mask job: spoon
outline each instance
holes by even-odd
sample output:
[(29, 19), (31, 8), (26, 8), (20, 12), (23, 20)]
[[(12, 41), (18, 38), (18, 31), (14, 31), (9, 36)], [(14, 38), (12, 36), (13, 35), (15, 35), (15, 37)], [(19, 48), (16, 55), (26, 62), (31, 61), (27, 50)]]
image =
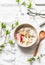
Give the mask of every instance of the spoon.
[(28, 9), (27, 15), (28, 13), (28, 15), (33, 17), (34, 15), (34, 17), (39, 16), (42, 18), (45, 18), (45, 12), (44, 14), (45, 10), (43, 10), (39, 12), (35, 9), (33, 7), (32, 9)]
[(33, 55), (35, 57), (37, 54), (40, 44), (40, 43), (45, 37), (45, 31), (41, 31), (39, 34), (39, 43), (38, 43)]
[(34, 4), (37, 6), (45, 6), (45, 4)]

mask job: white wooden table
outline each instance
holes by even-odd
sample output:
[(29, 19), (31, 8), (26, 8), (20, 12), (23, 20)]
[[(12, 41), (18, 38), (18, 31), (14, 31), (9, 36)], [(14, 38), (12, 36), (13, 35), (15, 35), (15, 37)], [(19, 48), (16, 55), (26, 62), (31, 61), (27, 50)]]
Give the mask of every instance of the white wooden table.
[[(10, 7), (12, 6), (2, 6), (2, 4), (15, 4), (15, 0), (0, 0), (0, 24), (3, 20), (5, 22), (10, 26), (11, 23), (14, 22), (16, 21), (14, 20), (18, 20), (20, 24), (27, 23), (31, 24), (37, 28), (37, 32), (38, 31), (41, 29), (45, 30), (45, 24), (42, 28), (38, 27), (43, 23), (45, 22), (45, 19), (44, 19), (38, 16), (34, 18), (36, 19), (33, 19), (33, 17), (29, 16), (25, 13), (27, 13), (27, 10), (23, 7), (22, 9), (25, 14), (25, 15), (22, 16), (19, 11), (20, 10), (19, 7), (15, 6)], [(29, 61), (28, 63), (27, 60), (27, 59), (31, 57), (33, 54), (35, 48), (34, 47), (26, 49), (22, 48), (21, 48), (16, 44), (17, 45), (13, 48), (10, 47), (10, 45), (7, 45), (5, 49), (5, 53), (4, 51), (1, 55), (0, 53), (0, 65), (30, 65)], [(45, 54), (45, 39), (41, 42), (39, 50), (37, 55), (41, 54)], [(45, 65), (45, 57), (42, 58), (40, 63), (37, 61), (32, 64), (34, 65), (43, 65), (41, 64)], [(39, 7), (41, 8), (37, 7), (37, 10), (40, 11), (40, 9), (44, 9), (45, 11), (45, 7)], [(43, 0), (38, 1), (40, 0), (36, 1), (38, 0), (33, 0), (33, 2), (41, 3), (42, 1)], [(11, 52), (8, 51), (11, 50), (11, 51), (16, 53), (12, 54)], [(11, 37), (14, 38), (12, 35), (13, 35), (13, 30), (12, 33)], [(45, 0), (43, 1), (44, 3), (45, 1)], [(16, 52), (15, 50), (16, 48)], [(7, 61), (8, 59), (8, 63)], [(35, 6), (34, 5), (34, 7), (35, 7)]]

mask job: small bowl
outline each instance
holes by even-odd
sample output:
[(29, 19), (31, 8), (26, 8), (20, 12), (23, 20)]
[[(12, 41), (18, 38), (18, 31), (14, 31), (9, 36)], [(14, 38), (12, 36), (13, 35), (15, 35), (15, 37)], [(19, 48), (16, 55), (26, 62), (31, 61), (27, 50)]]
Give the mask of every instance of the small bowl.
[[(34, 27), (30, 24), (22, 24), (20, 25), (15, 29), (14, 36), (16, 42), (19, 46), (24, 47), (30, 47), (35, 44), (38, 40), (38, 36), (39, 38), (37, 31), (35, 27)], [(27, 46), (25, 44), (25, 46), (20, 43), (16, 40), (16, 36), (17, 32), (18, 31), (22, 28), (24, 28), (25, 27), (31, 28), (36, 32), (36, 36), (37, 35), (35, 40), (34, 41), (34, 42)]]

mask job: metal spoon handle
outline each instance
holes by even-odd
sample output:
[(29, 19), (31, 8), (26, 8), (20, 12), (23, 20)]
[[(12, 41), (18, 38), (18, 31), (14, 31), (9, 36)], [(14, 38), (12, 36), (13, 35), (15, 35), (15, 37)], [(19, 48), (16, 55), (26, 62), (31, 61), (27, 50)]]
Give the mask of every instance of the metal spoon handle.
[(34, 4), (37, 6), (45, 6), (45, 4)]
[(40, 16), (45, 16), (45, 14), (41, 14), (41, 13), (34, 12), (28, 9), (28, 13), (26, 14), (31, 15), (29, 14), (36, 15), (40, 15), (38, 16), (42, 15)]

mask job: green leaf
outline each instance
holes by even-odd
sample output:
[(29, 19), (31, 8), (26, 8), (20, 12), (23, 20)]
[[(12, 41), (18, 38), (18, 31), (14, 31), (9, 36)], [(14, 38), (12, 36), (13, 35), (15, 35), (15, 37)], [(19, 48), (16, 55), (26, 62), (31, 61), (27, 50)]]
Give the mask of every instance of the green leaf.
[(5, 47), (3, 43), (0, 47), (3, 48)]
[(10, 34), (10, 31), (9, 30), (5, 30), (6, 35)]
[(27, 6), (27, 8), (31, 8), (32, 7), (32, 3), (30, 2)]
[(9, 44), (13, 45), (14, 44), (12, 40), (9, 40)]
[(38, 56), (37, 59), (38, 60), (40, 61), (40, 56)]
[(2, 50), (3, 49), (0, 49), (0, 53)]
[(35, 60), (35, 58), (33, 57), (27, 60), (30, 62), (31, 62)]
[(31, 0), (27, 0), (29, 1)]
[(2, 28), (6, 28), (6, 24), (3, 22), (2, 21), (1, 26)]
[(20, 2), (20, 0), (16, 0), (16, 2)]
[(22, 6), (23, 5), (27, 4), (24, 2), (26, 1), (22, 2)]
[(19, 22), (17, 20), (15, 24), (17, 27), (19, 24)]
[(12, 27), (13, 30), (15, 27), (15, 25), (13, 23), (11, 27)]
[(0, 49), (0, 53), (2, 53), (3, 49), (1, 47)]

